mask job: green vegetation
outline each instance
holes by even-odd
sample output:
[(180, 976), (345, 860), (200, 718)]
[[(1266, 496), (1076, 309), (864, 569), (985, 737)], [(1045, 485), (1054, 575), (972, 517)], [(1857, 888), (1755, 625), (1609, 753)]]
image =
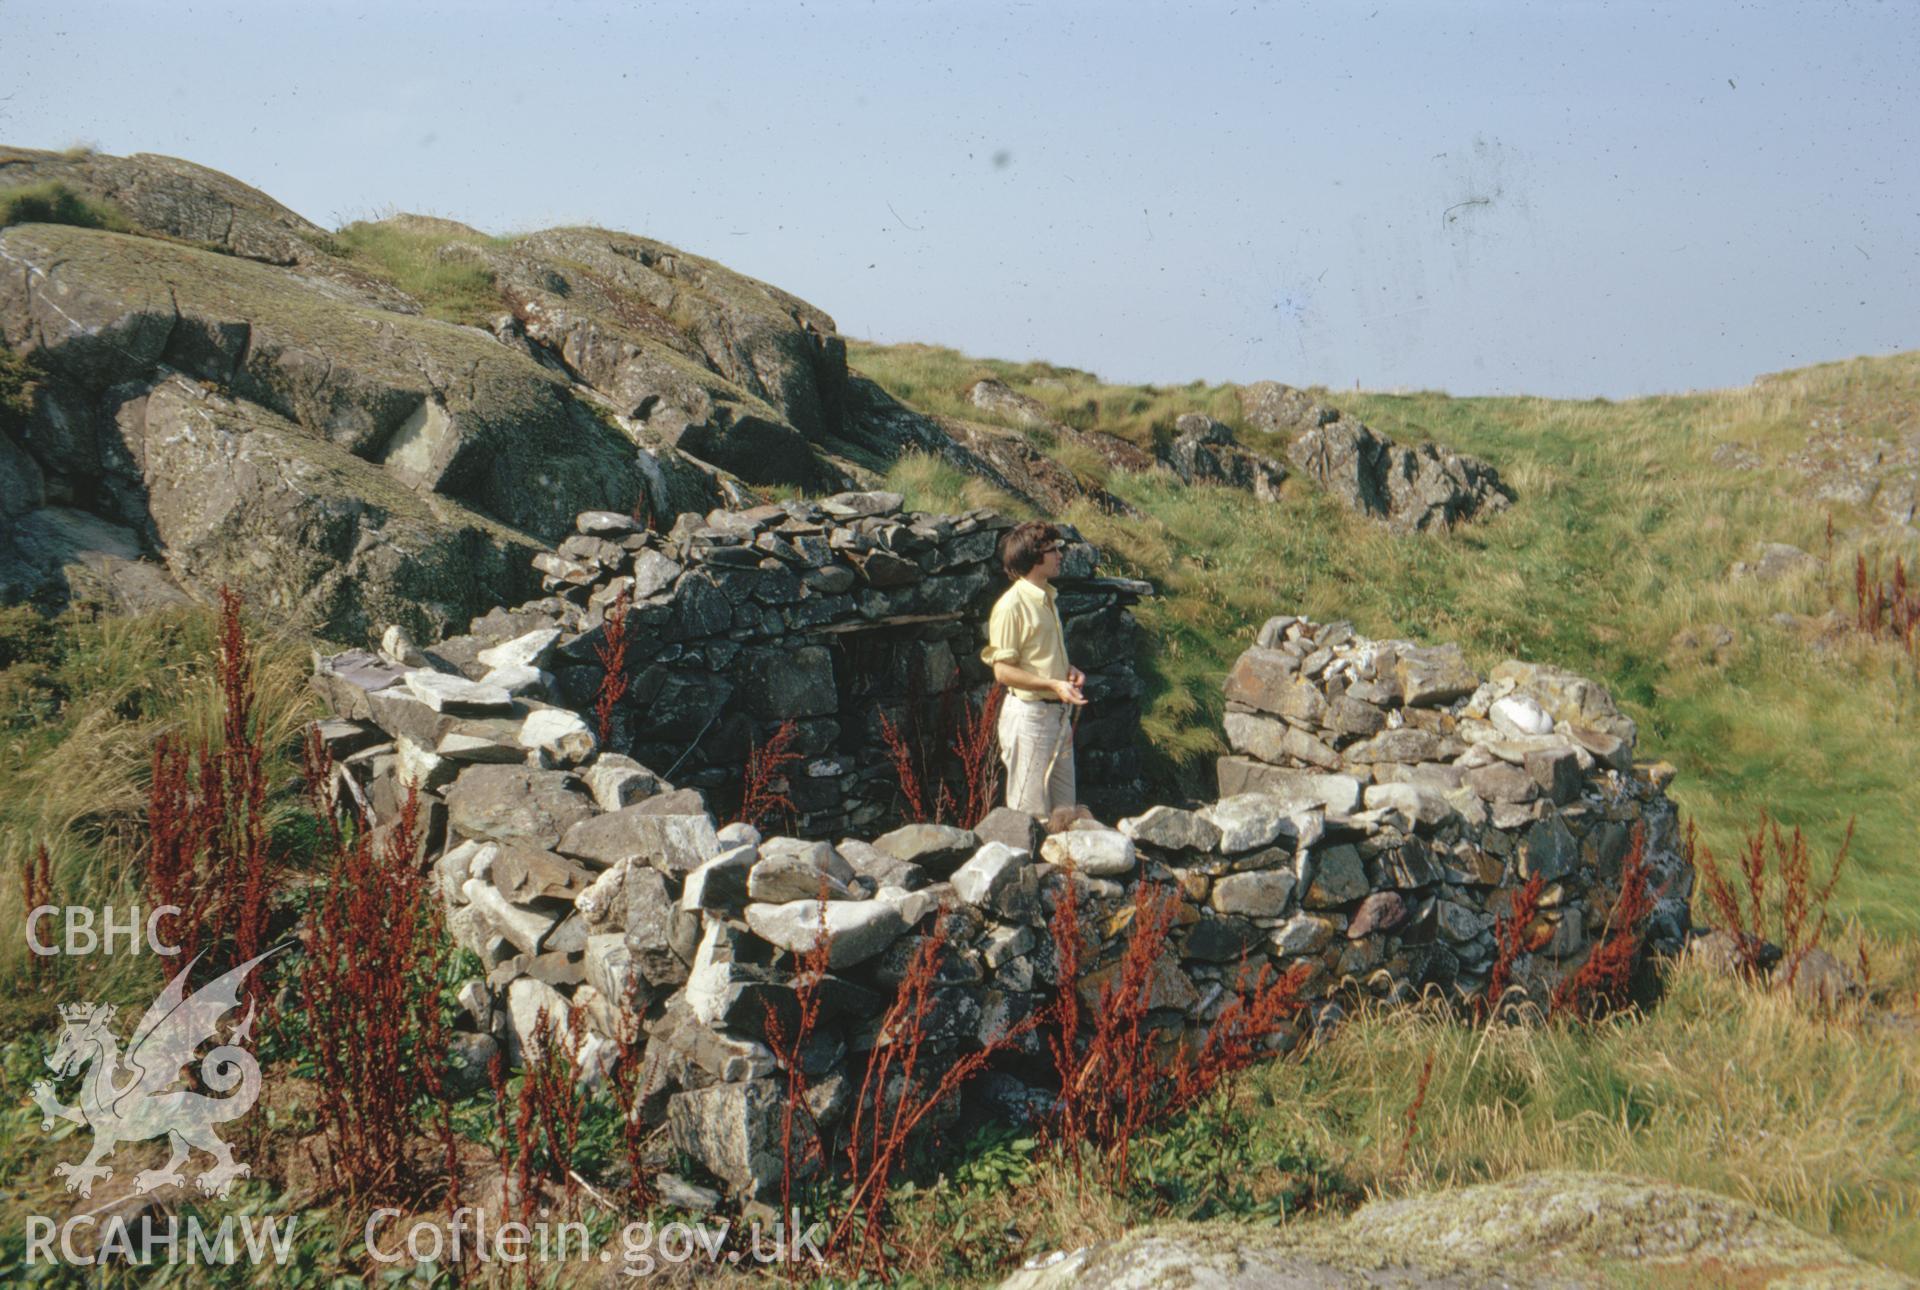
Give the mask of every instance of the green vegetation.
[[(144, 832), (150, 761), (153, 743), (162, 733), (180, 733), (202, 747), (218, 733), (220, 706), (212, 665), (217, 626), (215, 613), (200, 608), (134, 617), (96, 617), (81, 608), (49, 620), (28, 606), (0, 608), (0, 924), (23, 929), (26, 918), (19, 875), (43, 843), (52, 863), (52, 902), (121, 908), (149, 903), (136, 862)], [(142, 1007), (151, 999), (158, 969), (153, 955), (35, 958), (20, 935), (0, 939), (0, 988), (20, 1003), (0, 1016), (0, 1037), (11, 1037), (47, 1024), (55, 1003), (83, 997)], [(299, 724), (316, 714), (318, 705), (304, 684), (311, 664), (303, 641), (260, 639), (258, 721), (273, 756), (266, 766), (270, 783), (282, 790), (273, 801), (275, 828), (300, 831), (292, 788)]]
[(17, 430), (31, 411), (37, 375), (34, 368), (26, 357), (0, 344), (0, 432)]
[[(1920, 815), (1912, 768), (1920, 765), (1920, 675), (1897, 647), (1847, 636), (1822, 642), (1803, 623), (1833, 607), (1851, 618), (1853, 556), (1895, 552), (1864, 510), (1812, 501), (1799, 477), (1773, 468), (1738, 474), (1710, 460), (1715, 446), (1737, 441), (1773, 458), (1805, 441), (1810, 418), (1839, 416), (1858, 434), (1898, 425), (1920, 382), (1920, 353), (1835, 364), (1767, 379), (1748, 389), (1612, 403), (1510, 398), (1454, 399), (1442, 394), (1322, 396), (1403, 443), (1434, 439), (1492, 462), (1520, 496), (1511, 513), (1448, 535), (1399, 540), (1294, 479), (1274, 506), (1233, 491), (1183, 488), (1168, 476), (1111, 473), (1105, 484), (1147, 513), (1144, 522), (1117, 520), (1084, 506), (1068, 516), (1125, 573), (1153, 580), (1163, 594), (1136, 611), (1149, 636), (1146, 728), (1162, 793), (1210, 794), (1212, 757), (1222, 752), (1220, 678), (1266, 616), (1284, 612), (1351, 621), (1367, 635), (1458, 642), (1483, 671), (1507, 656), (1552, 663), (1602, 680), (1641, 728), (1640, 755), (1671, 759), (1681, 772), (1672, 793), (1716, 855), (1731, 855), (1762, 807), (1830, 854), (1856, 812), (1857, 836), (1836, 904), (1881, 932), (1920, 933), (1920, 872), (1911, 861)], [(1136, 439), (1179, 411), (1198, 407), (1231, 424), (1232, 388), (1100, 387), (1082, 372), (980, 361), (926, 346), (854, 347), (855, 365), (897, 396), (961, 416), (966, 385), (992, 374), (1044, 403), (1118, 409), (1119, 421), (1090, 423)], [(1828, 514), (1836, 535), (1826, 567), (1774, 582), (1728, 580), (1725, 570), (1763, 540), (1790, 543), (1824, 558)], [(890, 484), (916, 498), (953, 497), (941, 468), (913, 458), (895, 468)], [(1731, 627), (1738, 642), (1717, 661), (1670, 645), (1676, 633), (1713, 624)]]
[(464, 324), (482, 325), (503, 308), (496, 286), (494, 274), (477, 252), (480, 247), (504, 244), (505, 239), (490, 239), (447, 221), (419, 219), (351, 223), (326, 239), (328, 250), (366, 267), (418, 300), (428, 317)]
[[(1102, 482), (1147, 514), (1136, 523), (1078, 506), (1068, 517), (1125, 573), (1152, 579), (1163, 594), (1136, 611), (1147, 633), (1147, 729), (1162, 793), (1211, 794), (1225, 670), (1266, 616), (1284, 611), (1351, 621), (1366, 634), (1458, 641), (1482, 670), (1508, 656), (1550, 662), (1602, 679), (1641, 727), (1641, 756), (1670, 758), (1681, 771), (1672, 793), (1717, 856), (1730, 857), (1761, 810), (1807, 831), (1822, 866), (1856, 812), (1859, 827), (1835, 903), (1848, 917), (1834, 953), (1869, 964), (1878, 1006), (1910, 1010), (1920, 962), (1920, 872), (1911, 862), (1920, 821), (1920, 676), (1896, 646), (1807, 628), (1831, 608), (1851, 619), (1853, 557), (1914, 556), (1863, 510), (1817, 502), (1800, 476), (1774, 466), (1739, 474), (1711, 461), (1716, 446), (1738, 442), (1771, 463), (1802, 445), (1815, 418), (1867, 435), (1901, 432), (1920, 384), (1920, 353), (1834, 364), (1765, 379), (1744, 390), (1612, 403), (1316, 392), (1401, 442), (1436, 440), (1491, 461), (1520, 495), (1512, 513), (1444, 536), (1398, 540), (1296, 480), (1271, 507), (1233, 491), (1183, 488), (1166, 477), (1108, 472)], [(1251, 1071), (1230, 1099), (1196, 1112), (1135, 1148), (1157, 1178), (1151, 1193), (1117, 1194), (1062, 1163), (996, 1138), (975, 1143), (941, 1180), (897, 1201), (897, 1220), (933, 1253), (913, 1271), (927, 1282), (995, 1275), (979, 1245), (1004, 1241), (1006, 1259), (1112, 1236), (1138, 1223), (1197, 1214), (1252, 1220), (1343, 1210), (1358, 1194), (1395, 1196), (1547, 1168), (1611, 1170), (1688, 1184), (1751, 1200), (1868, 1258), (1920, 1271), (1920, 1120), (1913, 1099), (1920, 1049), (1908, 1024), (1810, 1018), (1779, 998), (1682, 964), (1656, 1010), (1584, 1028), (1468, 1030), (1437, 1012), (1362, 1014), (1306, 1059)], [(982, 360), (927, 346), (853, 346), (850, 361), (897, 397), (945, 415), (995, 422), (963, 398), (973, 380), (994, 375), (1070, 424), (1148, 443), (1182, 411), (1202, 410), (1246, 434), (1232, 387), (1107, 387), (1085, 372)], [(887, 482), (917, 506), (951, 510), (968, 503), (965, 475), (914, 456), (895, 465)], [(1727, 567), (1764, 541), (1791, 543), (1821, 558), (1821, 567), (1771, 583), (1728, 580)], [(1717, 659), (1673, 644), (1677, 632), (1727, 625), (1737, 641)], [(1433, 1082), (1404, 1155), (1405, 1116), (1430, 1054)], [(1191, 1137), (1209, 1149), (1186, 1157), (1178, 1145)]]
[(25, 223), (55, 223), (120, 232), (133, 232), (132, 223), (113, 205), (84, 197), (58, 181), (46, 182), (0, 190), (0, 228)]
[[(1342, 1213), (1366, 1197), (1409, 1195), (1545, 1169), (1603, 1171), (1666, 1180), (1747, 1200), (1869, 1259), (1920, 1270), (1920, 1108), (1911, 1095), (1920, 1073), (1920, 1043), (1848, 1013), (1836, 1021), (1810, 1017), (1783, 1000), (1686, 964), (1675, 970), (1659, 1009), (1591, 1026), (1467, 1028), (1441, 1010), (1364, 1011), (1304, 1057), (1255, 1066), (1212, 1101), (1134, 1142), (1138, 1181), (1122, 1191), (1012, 1132), (985, 1132), (943, 1163), (943, 1177), (903, 1191), (894, 1209), (904, 1248), (927, 1251), (916, 1272), (926, 1285), (962, 1278), (990, 1281), (1014, 1260), (1112, 1237), (1143, 1222), (1217, 1218), (1256, 1223)], [(1430, 1056), (1432, 1076), (1409, 1140), (1406, 1119)], [(1918, 964), (1909, 946), (1900, 969), (1909, 982)]]
[[(915, 344), (883, 346), (849, 342), (849, 362), (900, 399), (925, 412), (1027, 431), (1018, 420), (977, 409), (965, 397), (967, 388), (979, 379), (996, 378), (1042, 405), (1053, 419), (1077, 429), (1105, 431), (1149, 448), (1171, 437), (1174, 420), (1183, 413), (1202, 412), (1230, 426), (1248, 446), (1265, 451), (1278, 446), (1247, 426), (1234, 388), (1194, 382), (1185, 386), (1108, 385), (1091, 373), (1041, 362), (1017, 363), (993, 359), (975, 359), (948, 348)], [(1038, 447), (1051, 452), (1051, 439), (1042, 431), (1028, 436)]]

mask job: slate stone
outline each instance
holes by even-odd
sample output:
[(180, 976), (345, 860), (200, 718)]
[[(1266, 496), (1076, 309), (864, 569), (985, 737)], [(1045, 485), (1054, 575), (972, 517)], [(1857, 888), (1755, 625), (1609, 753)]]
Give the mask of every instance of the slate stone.
[(462, 771), (446, 797), (450, 828), (463, 837), (503, 842), (523, 842), (544, 850), (553, 849), (567, 831), (593, 814), (593, 804), (567, 773), (516, 766), (483, 764), (470, 766)]

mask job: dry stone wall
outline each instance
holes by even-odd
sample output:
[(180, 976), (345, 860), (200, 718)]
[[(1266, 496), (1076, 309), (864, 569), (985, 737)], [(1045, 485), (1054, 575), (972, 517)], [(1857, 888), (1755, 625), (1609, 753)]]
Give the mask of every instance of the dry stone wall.
[[(759, 541), (868, 534), (866, 569), (912, 553), (857, 521), (890, 516), (892, 502), (836, 500), (856, 513), (816, 534), (782, 529), (795, 510), (711, 518), (701, 532), (741, 539), (724, 544), (690, 531), (669, 544), (594, 518), (617, 555), (581, 544), (547, 575), (577, 592), (520, 619), (527, 631), (468, 653), (473, 641), (441, 643), (468, 666), (389, 637), (387, 652), (320, 659), (315, 681), (339, 715), (322, 726), (350, 788), (386, 830), (411, 785), (429, 801), (421, 862), (433, 865), (452, 937), (484, 965), (461, 992), (469, 1023), (455, 1041), (461, 1076), (476, 1087), (494, 1050), (518, 1059), (544, 1016), (578, 1009), (589, 1025), (577, 1054), (588, 1079), (601, 1077), (628, 1018), (642, 1027), (646, 1110), (667, 1123), (674, 1143), (734, 1192), (757, 1196), (778, 1185), (784, 1077), (767, 1038), (768, 1013), (793, 1025), (799, 960), (825, 927), (832, 940), (819, 1024), (804, 1052), (814, 1119), (828, 1132), (845, 1114), (883, 1013), (916, 947), (941, 924), (947, 945), (921, 1060), (930, 1070), (998, 1039), (1051, 1001), (1061, 984), (1048, 921), (1063, 899), (1078, 902), (1081, 927), (1096, 930), (1078, 985), (1090, 1002), (1124, 947), (1125, 911), (1145, 881), (1178, 898), (1171, 942), (1153, 981), (1150, 1021), (1172, 1038), (1200, 1035), (1233, 999), (1245, 964), (1304, 965), (1312, 1008), (1275, 1042), (1285, 1047), (1355, 994), (1403, 1000), (1431, 988), (1462, 995), (1484, 988), (1493, 953), (1492, 927), (1508, 895), (1533, 873), (1547, 880), (1542, 914), (1514, 978), (1543, 990), (1584, 960), (1610, 904), (1634, 829), (1643, 827), (1659, 900), (1652, 945), (1677, 949), (1691, 876), (1675, 846), (1673, 807), (1632, 761), (1633, 726), (1594, 682), (1541, 666), (1511, 662), (1480, 678), (1454, 648), (1363, 640), (1346, 625), (1273, 618), (1227, 677), (1229, 741), (1219, 799), (1189, 808), (1135, 800), (1113, 828), (1090, 821), (1051, 838), (1003, 807), (971, 829), (914, 823), (870, 836), (786, 837), (725, 820), (676, 770), (602, 748), (579, 712), (529, 696), (566, 687), (552, 676), (613, 578), (643, 578), (648, 556), (700, 569), (785, 571), (691, 554), (764, 550)], [(1045, 1040), (1028, 1031), (969, 1094), (975, 1114), (1019, 1117), (1048, 1102)], [(978, 516), (899, 523), (931, 545), (995, 530)], [(788, 602), (731, 598), (723, 586), (703, 603), (760, 613)], [(630, 571), (589, 570), (585, 554)], [(721, 633), (686, 636), (708, 650)]]
[[(988, 610), (1007, 584), (997, 562), (998, 539), (1012, 521), (986, 510), (951, 517), (904, 511), (897, 493), (846, 493), (824, 499), (682, 515), (670, 533), (654, 533), (619, 513), (588, 512), (578, 517), (575, 534), (534, 558), (546, 596), (475, 620), (469, 633), (439, 642), (420, 657), (476, 682), (494, 676), (494, 653), (516, 639), (548, 642), (503, 680), (511, 698), (592, 712), (604, 673), (608, 612), (626, 596), (628, 690), (613, 711), (608, 746), (705, 793), (723, 814), (738, 806), (749, 751), (791, 720), (798, 762), (784, 776), (794, 815), (780, 826), (811, 838), (880, 832), (900, 821), (902, 796), (879, 722), (884, 714), (915, 747), (923, 775), (958, 774), (949, 746), (960, 723), (985, 705), (992, 677), (979, 658)], [(1089, 709), (1075, 736), (1081, 777), (1097, 810), (1138, 800), (1143, 783), (1137, 740), (1142, 683), (1136, 673), (1137, 628), (1128, 607), (1152, 589), (1143, 582), (1093, 576), (1096, 554), (1071, 531), (1059, 583), (1059, 605), (1075, 661), (1088, 675)], [(930, 810), (939, 790), (929, 782), (924, 793)]]

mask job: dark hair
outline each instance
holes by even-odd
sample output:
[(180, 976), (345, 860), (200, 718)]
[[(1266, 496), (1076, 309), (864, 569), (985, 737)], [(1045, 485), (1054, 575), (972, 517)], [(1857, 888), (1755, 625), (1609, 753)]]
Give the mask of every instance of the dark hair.
[(1052, 524), (1038, 520), (1029, 520), (1016, 525), (1005, 534), (1000, 542), (999, 553), (1002, 567), (1009, 579), (1019, 579), (1038, 565), (1043, 555), (1062, 541), (1060, 531)]

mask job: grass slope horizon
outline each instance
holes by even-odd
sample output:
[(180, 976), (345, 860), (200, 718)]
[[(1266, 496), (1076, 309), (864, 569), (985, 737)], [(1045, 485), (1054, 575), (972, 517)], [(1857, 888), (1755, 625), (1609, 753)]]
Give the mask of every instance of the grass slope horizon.
[[(1881, 935), (1920, 934), (1920, 790), (1920, 673), (1897, 645), (1852, 634), (1818, 636), (1806, 621), (1833, 609), (1852, 619), (1855, 555), (1888, 574), (1894, 555), (1915, 563), (1920, 537), (1893, 529), (1863, 507), (1814, 500), (1805, 479), (1779, 462), (1806, 442), (1814, 420), (1871, 438), (1908, 429), (1920, 404), (1920, 350), (1774, 373), (1735, 389), (1612, 401), (1310, 390), (1403, 444), (1433, 440), (1489, 461), (1518, 494), (1509, 512), (1438, 535), (1394, 538), (1294, 477), (1270, 506), (1241, 493), (1114, 471), (1044, 430), (1022, 430), (1037, 447), (1139, 507), (1147, 518), (1124, 522), (1079, 504), (1067, 514), (1120, 571), (1152, 580), (1163, 594), (1137, 611), (1148, 632), (1146, 730), (1160, 787), (1204, 797), (1222, 741), (1220, 678), (1266, 616), (1280, 612), (1351, 621), (1365, 635), (1457, 642), (1482, 672), (1508, 656), (1560, 666), (1603, 682), (1640, 727), (1639, 757), (1669, 759), (1681, 773), (1670, 791), (1717, 860), (1730, 862), (1761, 813), (1806, 833), (1822, 865), (1858, 819), (1835, 907)], [(935, 345), (849, 343), (849, 364), (909, 404), (945, 416), (996, 423), (964, 400), (971, 381), (990, 376), (1041, 402), (1060, 423), (1153, 445), (1182, 411), (1202, 411), (1232, 426), (1247, 445), (1277, 454), (1280, 444), (1245, 425), (1233, 385), (1119, 386), (1071, 368), (970, 357)], [(897, 464), (888, 479), (917, 507), (946, 509), (988, 500), (979, 484), (922, 457)], [(1822, 566), (1772, 582), (1727, 576), (1761, 542), (1789, 543), (1822, 558)], [(1736, 642), (1720, 653), (1674, 645), (1678, 633), (1727, 626)], [(1713, 463), (1713, 450), (1731, 442), (1759, 454), (1760, 468), (1741, 472)]]

